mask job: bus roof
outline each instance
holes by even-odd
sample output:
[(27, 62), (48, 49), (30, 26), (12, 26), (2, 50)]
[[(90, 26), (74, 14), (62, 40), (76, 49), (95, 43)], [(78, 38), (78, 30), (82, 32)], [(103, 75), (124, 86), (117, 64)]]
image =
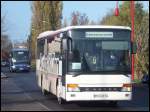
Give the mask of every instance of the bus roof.
[(51, 37), (53, 35), (55, 35), (59, 33), (74, 29), (95, 29), (93, 28), (102, 29), (120, 29), (124, 30), (122, 29), (126, 30), (130, 30), (131, 32), (131, 28), (127, 26), (113, 26), (99, 25), (85, 25), (83, 26), (70, 26), (63, 28), (60, 29), (55, 31), (47, 31), (40, 33), (38, 37), (36, 38), (38, 39), (42, 38)]

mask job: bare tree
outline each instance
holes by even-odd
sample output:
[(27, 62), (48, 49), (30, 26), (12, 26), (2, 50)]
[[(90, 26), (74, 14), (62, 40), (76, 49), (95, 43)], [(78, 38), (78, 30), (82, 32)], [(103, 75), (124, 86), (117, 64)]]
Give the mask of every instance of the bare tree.
[(32, 4), (32, 11), (33, 15), (32, 16), (31, 31), (30, 36), (28, 40), (30, 40), (30, 44), (31, 44), (30, 46), (32, 54), (32, 58), (34, 59), (35, 58), (35, 54), (36, 46), (35, 48), (36, 42), (36, 37), (42, 32), (48, 30), (55, 30), (61, 28), (61, 24), (62, 10), (62, 6), (63, 6), (61, 1), (33, 1)]
[(78, 25), (79, 23), (78, 24), (79, 18), (79, 12), (78, 11), (76, 12), (72, 12), (71, 17), (71, 25)]
[(71, 17), (71, 25), (85, 25), (89, 24), (89, 20), (87, 15), (85, 13), (81, 13), (77, 11), (76, 12), (72, 12)]
[(66, 18), (65, 18), (63, 22), (62, 28), (63, 27), (67, 27), (68, 25)]
[[(1, 15), (1, 58), (3, 59), (4, 58), (8, 58), (8, 55), (12, 47), (12, 43), (6, 32), (7, 31), (6, 26), (6, 21), (5, 23), (6, 17), (7, 16)], [(3, 3), (2, 5), (4, 5)]]

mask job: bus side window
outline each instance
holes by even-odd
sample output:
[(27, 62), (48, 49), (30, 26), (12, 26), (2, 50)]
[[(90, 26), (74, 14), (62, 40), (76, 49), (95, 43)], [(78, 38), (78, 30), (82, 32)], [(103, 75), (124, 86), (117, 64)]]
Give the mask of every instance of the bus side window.
[(44, 55), (47, 56), (48, 52), (48, 46), (47, 39), (45, 39), (44, 44)]
[(42, 40), (38, 40), (37, 43), (37, 57), (38, 59), (42, 57), (44, 53), (44, 41)]

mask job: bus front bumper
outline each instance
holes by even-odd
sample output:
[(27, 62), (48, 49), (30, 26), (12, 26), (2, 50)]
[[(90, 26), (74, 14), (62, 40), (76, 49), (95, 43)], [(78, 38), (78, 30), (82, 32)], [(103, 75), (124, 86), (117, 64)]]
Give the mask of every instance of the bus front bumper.
[(132, 98), (132, 92), (67, 92), (66, 95), (66, 101), (100, 101), (107, 100), (105, 101), (109, 100), (107, 101), (111, 100), (109, 101), (113, 100), (111, 101), (116, 100), (131, 100)]

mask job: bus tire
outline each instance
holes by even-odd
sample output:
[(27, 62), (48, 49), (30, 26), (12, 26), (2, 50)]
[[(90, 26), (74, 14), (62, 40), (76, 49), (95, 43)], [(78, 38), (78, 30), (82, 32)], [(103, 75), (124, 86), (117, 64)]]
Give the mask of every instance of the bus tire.
[(50, 93), (46, 90), (42, 88), (42, 94), (45, 96), (49, 94)]
[(63, 99), (61, 97), (57, 97), (58, 103), (58, 104), (62, 105), (60, 104), (64, 104)]
[(57, 98), (58, 104), (61, 104), (59, 105), (64, 104), (65, 104), (65, 101), (61, 98), (59, 88), (57, 85), (57, 91), (56, 95), (57, 93)]

